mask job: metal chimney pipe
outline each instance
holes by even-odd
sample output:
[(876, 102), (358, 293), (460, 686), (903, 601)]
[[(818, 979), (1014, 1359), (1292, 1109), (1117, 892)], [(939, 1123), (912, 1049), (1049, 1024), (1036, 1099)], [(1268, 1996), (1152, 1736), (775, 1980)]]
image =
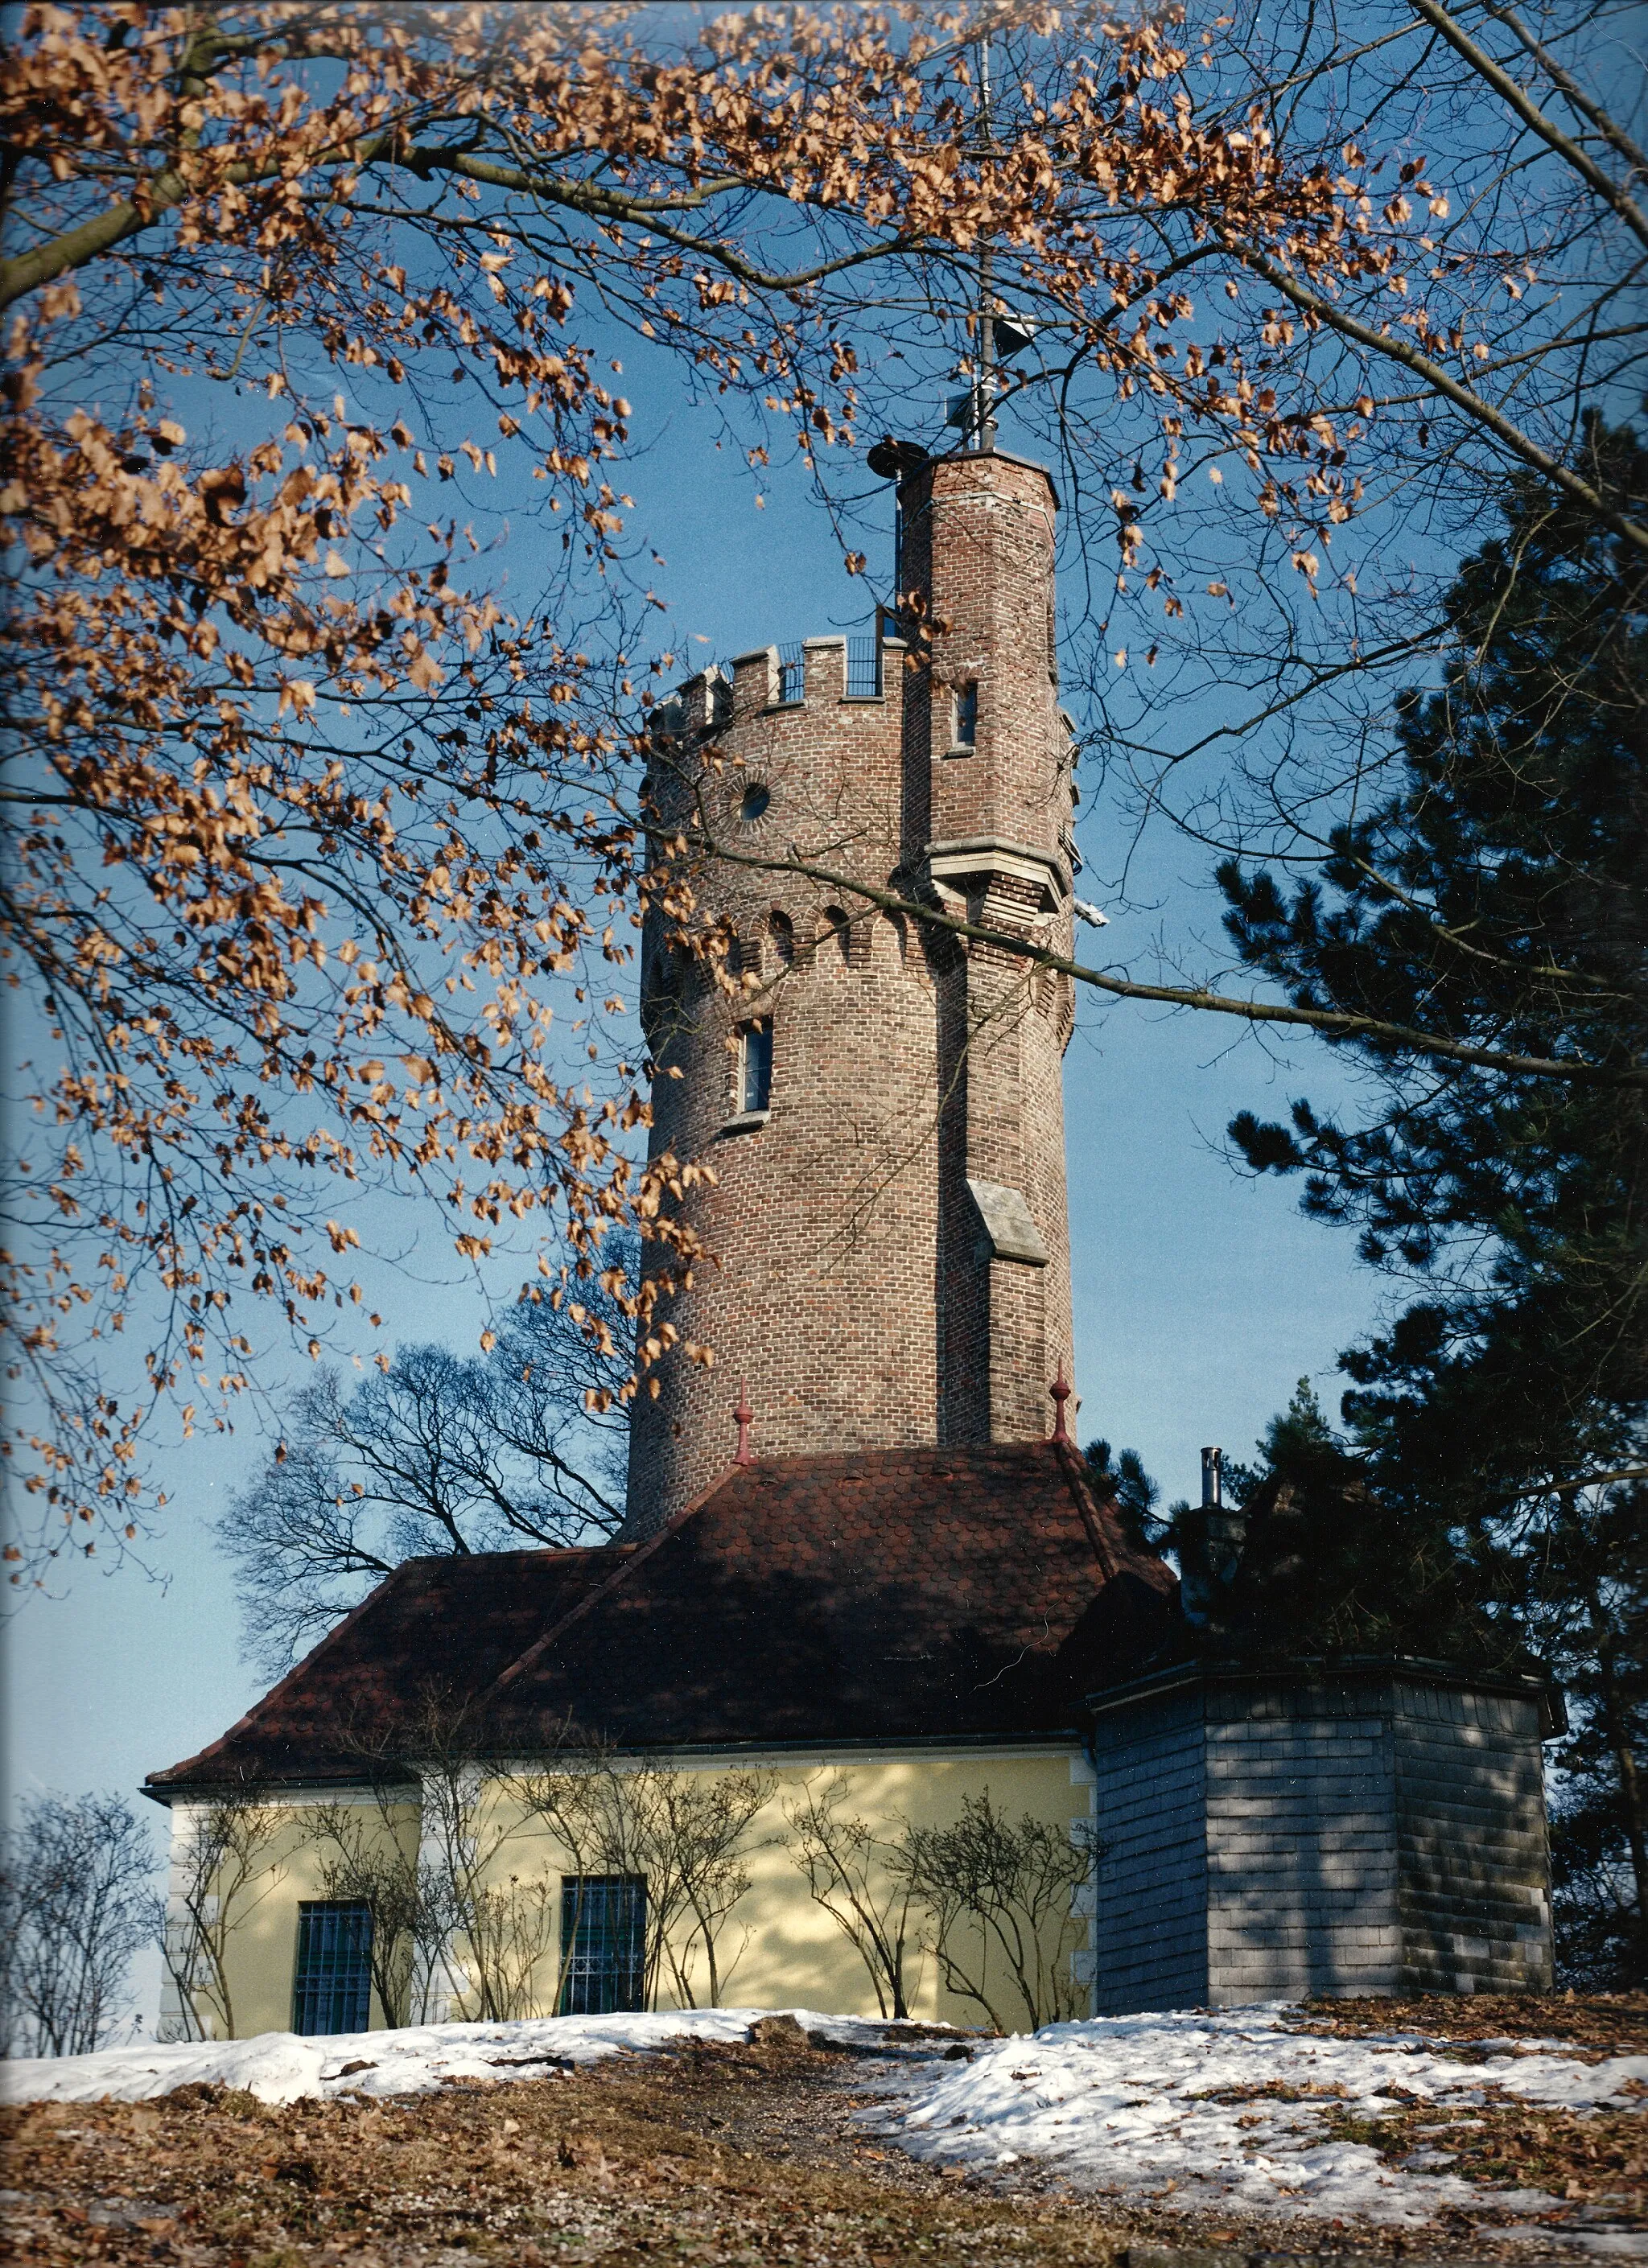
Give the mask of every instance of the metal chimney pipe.
[(1223, 1449), (1215, 1445), (1201, 1448), (1201, 1505), (1204, 1509), (1215, 1510), (1223, 1508), (1222, 1479)]

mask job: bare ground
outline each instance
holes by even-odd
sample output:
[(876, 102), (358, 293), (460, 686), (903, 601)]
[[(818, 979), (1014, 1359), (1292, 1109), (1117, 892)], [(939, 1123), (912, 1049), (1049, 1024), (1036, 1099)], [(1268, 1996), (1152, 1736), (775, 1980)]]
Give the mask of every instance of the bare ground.
[[(669, 2262), (820, 2264), (820, 2268), (1116, 2263), (1155, 2247), (1205, 2248), (1229, 2259), (1266, 2252), (1361, 2262), (1584, 2259), (1563, 2237), (1648, 2225), (1643, 2111), (1583, 2119), (1505, 2104), (1475, 2131), (1472, 2161), (1458, 2167), (1482, 2187), (1482, 2207), (1420, 2232), (1155, 2211), (1016, 2169), (1011, 2191), (955, 2169), (940, 2173), (875, 2141), (851, 2115), (876, 2093), (875, 2068), (853, 2053), (815, 2047), (781, 2022), (744, 2048), (696, 2044), (510, 2085), (455, 2084), (432, 2096), (376, 2102), (348, 2098), (275, 2109), (222, 2088), (192, 2088), (151, 2104), (44, 2105), (5, 2113), (4, 2207), (13, 2257), (30, 2263), (106, 2262), (117, 2268), (460, 2268), (486, 2261), (532, 2268)], [(1319, 2007), (1305, 2020), (1349, 2029), (1412, 2025), (1459, 2036), (1563, 2036), (1597, 2053), (1644, 2044), (1643, 2003), (1511, 2003), (1514, 2023), (1461, 2003)], [(1520, 2232), (1513, 2254), (1494, 2245), (1495, 2190), (1534, 2184), (1563, 2195), (1564, 2228)], [(1395, 2156), (1410, 2147), (1405, 2109), (1354, 2134)], [(937, 2040), (900, 2045), (899, 2057), (939, 2051)]]

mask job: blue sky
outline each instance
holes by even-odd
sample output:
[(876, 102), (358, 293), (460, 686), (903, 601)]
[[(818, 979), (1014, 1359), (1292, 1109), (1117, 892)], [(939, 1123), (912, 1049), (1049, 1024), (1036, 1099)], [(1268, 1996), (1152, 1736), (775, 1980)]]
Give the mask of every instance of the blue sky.
[[(1238, 1178), (1221, 1147), (1223, 1125), (1244, 1105), (1271, 1116), (1295, 1094), (1332, 1092), (1331, 1067), (1310, 1042), (1260, 1042), (1223, 1020), (1106, 1001), (1084, 992), (1065, 1078), (1081, 1434), (1137, 1447), (1169, 1498), (1195, 1490), (1200, 1445), (1219, 1441), (1242, 1455), (1301, 1374), (1314, 1373), (1331, 1408), (1334, 1353), (1374, 1319), (1382, 1286), (1355, 1262), (1350, 1238), (1299, 1219), (1291, 1187)], [(45, 1787), (135, 1789), (144, 1773), (190, 1754), (241, 1714), (260, 1688), (239, 1656), (235, 1600), (210, 1528), (269, 1448), (268, 1410), (245, 1405), (229, 1438), (205, 1433), (164, 1449), (159, 1462), (171, 1502), (152, 1559), (162, 1580), (81, 1568), (63, 1599), (34, 1599), (11, 1625), (8, 1650), (8, 1773), (12, 1795)], [(669, 642), (691, 666), (765, 642), (810, 636), (861, 618), (872, 590), (846, 577), (826, 520), (797, 471), (778, 467), (755, 481), (734, 446), (716, 452), (709, 415), (681, 404), (669, 371), (631, 368), (622, 380), (636, 404), (639, 453), (625, 478), (639, 506), (633, 521), (664, 556), (654, 585), (671, 604)], [(363, 1283), (387, 1318), (386, 1339), (442, 1338), (467, 1353), (484, 1322), (486, 1287), (444, 1253), (426, 1216), (370, 1202)], [(1118, 914), (1100, 948), (1119, 960), (1144, 955), (1158, 932), (1171, 942), (1216, 935), (1219, 907), (1201, 858), (1164, 833), (1134, 865), (1132, 889), (1147, 911)], [(1105, 810), (1090, 801), (1081, 814), (1087, 887), (1097, 896), (1116, 846)], [(870, 573), (883, 580), (891, 544), (891, 492)], [(297, 1380), (307, 1365), (282, 1358), (270, 1375)], [(510, 540), (531, 540), (529, 520)]]

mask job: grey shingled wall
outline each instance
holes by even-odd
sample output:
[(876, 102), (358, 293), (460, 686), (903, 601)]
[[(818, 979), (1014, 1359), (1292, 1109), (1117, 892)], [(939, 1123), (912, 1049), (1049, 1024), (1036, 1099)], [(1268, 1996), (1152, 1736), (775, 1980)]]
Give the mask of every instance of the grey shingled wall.
[(1395, 1810), (1400, 1854), (1400, 1899), (1405, 1969), (1413, 1989), (1445, 1992), (1548, 1990), (1553, 1983), (1547, 1830), (1536, 1703), (1522, 1697), (1403, 1684), (1396, 1689)]
[(1097, 1749), (1095, 1815), (1103, 1845), (1096, 1889), (1095, 2014), (1108, 2014), (1150, 2007), (1201, 2005), (1207, 1999), (1208, 1966), (1204, 1749), (1201, 1694), (1182, 1692), (1161, 1697), (1114, 1727), (1114, 1737)]
[(1206, 1694), (1208, 1999), (1215, 2007), (1316, 1992), (1350, 1994), (1388, 1991), (1399, 1961), (1397, 1830), (1393, 1802), (1394, 1741), (1377, 1693), (1356, 1685), (1275, 1685), (1211, 1688)]
[(1549, 1715), (1533, 1684), (1482, 1690), (1458, 1680), (1352, 1666), (1338, 1675), (1182, 1670), (1096, 1703), (1097, 1816), (1105, 1847), (1097, 1883), (1095, 2010), (1103, 2014), (1186, 2005), (1229, 2006), (1279, 1996), (1548, 1989), (1550, 1980), (1548, 1871), (1540, 1749)]

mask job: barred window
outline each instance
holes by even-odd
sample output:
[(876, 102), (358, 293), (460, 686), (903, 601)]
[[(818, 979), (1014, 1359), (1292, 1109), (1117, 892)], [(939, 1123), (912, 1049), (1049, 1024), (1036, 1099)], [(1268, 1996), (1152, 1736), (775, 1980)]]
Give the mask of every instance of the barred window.
[(645, 1999), (647, 1881), (645, 1876), (597, 1875), (564, 1878), (562, 1892), (561, 1940), (565, 1977), (558, 2013), (562, 2014), (599, 2014), (642, 2009)]
[(297, 1959), (294, 1975), (292, 2030), (299, 2035), (324, 2036), (366, 2031), (370, 2019), (372, 1918), (364, 1902), (313, 1902), (299, 1904)]
[(738, 1108), (741, 1112), (765, 1111), (770, 1108), (772, 1069), (772, 1026), (770, 1019), (761, 1019), (739, 1027), (739, 1091)]

